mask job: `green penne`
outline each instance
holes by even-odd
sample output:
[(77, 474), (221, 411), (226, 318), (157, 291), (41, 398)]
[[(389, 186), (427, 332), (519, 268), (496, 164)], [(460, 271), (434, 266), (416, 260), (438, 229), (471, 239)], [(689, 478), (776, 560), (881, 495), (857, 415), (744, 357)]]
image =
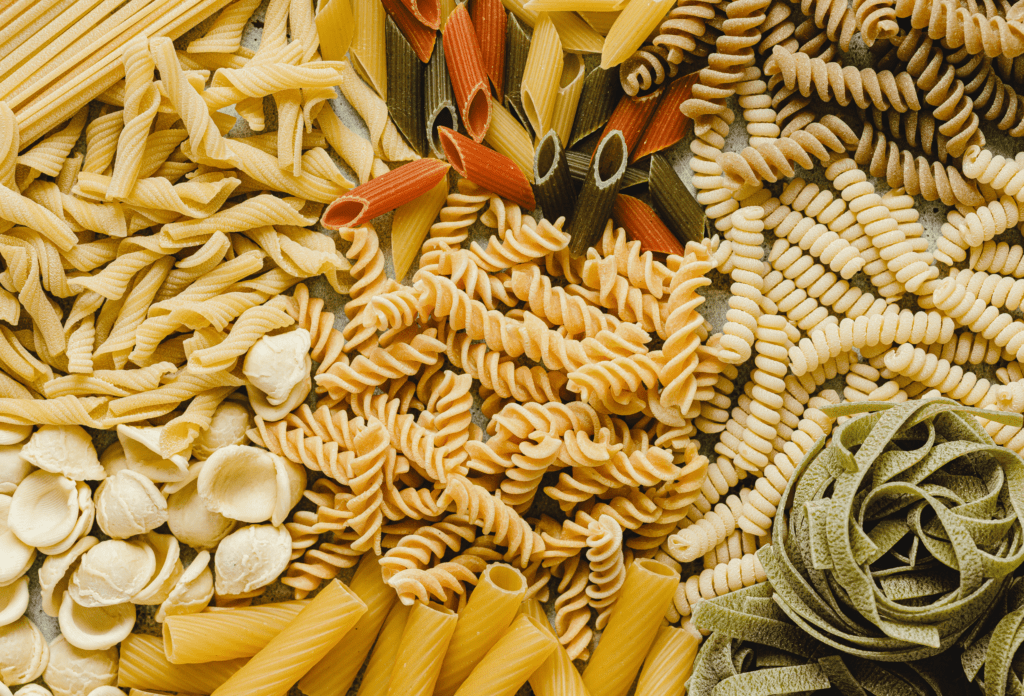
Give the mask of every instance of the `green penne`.
[(385, 28), (388, 89), (386, 101), (389, 113), (396, 125), (416, 152), (423, 157), (427, 152), (423, 87), (424, 65), (392, 19), (387, 17)]

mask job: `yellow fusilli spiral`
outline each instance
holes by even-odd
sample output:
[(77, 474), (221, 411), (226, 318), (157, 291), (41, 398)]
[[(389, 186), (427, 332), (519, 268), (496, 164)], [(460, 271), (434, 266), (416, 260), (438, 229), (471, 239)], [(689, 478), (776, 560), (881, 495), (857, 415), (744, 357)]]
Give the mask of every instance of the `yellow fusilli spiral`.
[(697, 352), (700, 342), (697, 330), (704, 320), (697, 309), (705, 299), (697, 293), (697, 289), (710, 284), (707, 274), (713, 264), (705, 248), (699, 245), (688, 245), (687, 253), (672, 282), (673, 287), (668, 303), (669, 313), (666, 323), (667, 338), (663, 347), (663, 362), (657, 378), (664, 388), (661, 393), (661, 403), (679, 407), (683, 413), (688, 412), (697, 393), (698, 386), (695, 373), (700, 363), (700, 358)]
[(896, 311), (897, 307), (892, 305), (892, 309), (877, 315), (857, 317), (856, 321), (847, 317), (837, 324), (830, 324), (821, 329), (816, 329), (789, 350), (792, 373), (798, 376), (811, 372), (828, 360), (855, 349), (871, 348), (896, 344), (931, 344), (948, 342), (953, 337), (954, 319), (934, 311), (913, 313), (909, 310)]
[(623, 395), (636, 394), (641, 387), (651, 389), (657, 385), (658, 375), (662, 368), (661, 352), (656, 352), (595, 362), (582, 366), (577, 370), (569, 373), (569, 390), (580, 394), (581, 399), (594, 405), (606, 402), (610, 399), (617, 399)]
[(586, 593), (589, 583), (589, 566), (580, 554), (569, 559), (561, 568), (562, 576), (557, 588), (558, 595), (555, 600), (555, 630), (560, 643), (564, 646), (571, 659), (588, 659), (590, 654), (589, 645), (593, 637), (593, 631), (588, 627), (591, 617), (590, 601)]
[(273, 330), (290, 326), (296, 321), (287, 313), (284, 298), (279, 301), (272, 300), (266, 304), (245, 310), (234, 323), (228, 336), (224, 341), (214, 346), (196, 351), (189, 357), (189, 367), (196, 373), (206, 372), (224, 369), (244, 354), (262, 337)]
[(955, 280), (957, 284), (964, 287), (978, 298), (996, 308), (1005, 308), (1011, 311), (1017, 310), (1024, 302), (1024, 280), (1015, 280), (1009, 277), (964, 269), (958, 272), (951, 271), (951, 275)]
[(509, 553), (517, 556), (520, 567), (526, 567), (534, 558), (544, 554), (544, 541), (513, 509), (482, 487), (462, 476), (451, 476), (442, 500), (454, 504), (457, 513), (482, 530), (484, 534), (494, 534), (495, 542), (507, 547)]
[(988, 17), (982, 12), (972, 11), (948, 0), (923, 0), (919, 1), (895, 0), (896, 17), (909, 17), (913, 28), (927, 30), (929, 37), (935, 40), (944, 39), (949, 48), (954, 49), (963, 46), (970, 55), (984, 54), (990, 58), (1004, 55), (1011, 59), (1024, 53), (1024, 28), (1019, 15), (1004, 17), (1000, 16)]
[(395, 283), (384, 272), (384, 257), (379, 248), (379, 240), (375, 230), (369, 224), (356, 228), (342, 228), (338, 232), (340, 238), (352, 244), (345, 255), (354, 262), (349, 272), (356, 281), (350, 289), (350, 299), (345, 305), (345, 312), (350, 322), (343, 328), (343, 334), (347, 341), (345, 350), (350, 351), (366, 342), (376, 331), (376, 322), (372, 312), (364, 314), (364, 309), (370, 305), (373, 297), (394, 289)]
[(625, 580), (626, 569), (623, 560), (622, 544), (623, 540), (622, 529), (612, 517), (605, 515), (589, 524), (587, 540), (587, 558), (590, 569), (588, 586), (586, 592), (590, 605), (597, 613), (596, 628), (601, 631), (607, 623)]
[(706, 569), (698, 575), (692, 576), (680, 584), (674, 600), (674, 607), (681, 616), (690, 616), (695, 606), (701, 601), (714, 598), (766, 580), (767, 576), (761, 563), (755, 554), (750, 553), (731, 560), (727, 563), (718, 565), (712, 569)]
[[(743, 500), (735, 495), (729, 495), (723, 503), (719, 503), (697, 521), (669, 537), (667, 541), (667, 551), (673, 558), (682, 563), (694, 561), (711, 551), (735, 531), (737, 523), (743, 509)], [(740, 493), (744, 499), (749, 493), (749, 489), (743, 489)]]
[(925, 351), (910, 345), (905, 345), (885, 355), (885, 365), (889, 370), (912, 379), (968, 406), (976, 406), (985, 408), (995, 403), (996, 399), (1003, 389), (1002, 385), (990, 383), (987, 379), (979, 379), (977, 375)]
[(352, 543), (353, 550), (365, 552), (372, 549), (375, 553), (380, 554), (380, 538), (383, 519), (382, 505), (383, 495), (382, 488), (384, 479), (383, 468), (388, 455), (389, 437), (381, 422), (371, 418), (367, 425), (358, 435), (355, 442), (357, 456), (353, 458), (350, 464), (353, 474), (349, 482), (354, 496), (348, 501), (348, 510), (354, 515), (349, 521), (350, 528), (360, 536)]
[(722, 363), (722, 369), (713, 386), (714, 395), (706, 401), (701, 404), (701, 412), (699, 417), (695, 419), (694, 423), (698, 430), (707, 434), (713, 434), (721, 432), (729, 418), (729, 409), (731, 405), (730, 395), (734, 390), (738, 372), (737, 368), (733, 365)]
[(975, 253), (973, 248), (982, 246), (1006, 230), (1017, 225), (1024, 217), (1024, 205), (1006, 194), (977, 208), (969, 208), (962, 206), (947, 213), (947, 219), (940, 229), (941, 236), (937, 241), (937, 247), (934, 255), (936, 259), (949, 265), (964, 261), (967, 257), (967, 250), (972, 249), (972, 258)]
[(438, 354), (444, 351), (445, 345), (436, 339), (434, 330), (429, 330), (413, 337), (411, 341), (394, 343), (385, 348), (375, 347), (362, 353), (349, 363), (346, 359), (339, 359), (326, 371), (316, 376), (316, 384), (325, 389), (334, 397), (348, 393), (353, 394), (361, 392), (367, 387), (380, 385), (391, 379), (414, 375), (422, 365), (437, 363)]
[[(641, 241), (630, 240), (625, 230), (608, 225), (598, 242), (588, 252), (588, 256), (615, 257), (617, 273), (627, 278), (630, 285), (649, 293), (659, 300), (669, 291), (675, 273), (668, 266), (655, 259), (652, 252), (643, 250)], [(682, 257), (669, 255), (665, 263), (682, 263)]]
[(313, 471), (320, 471), (334, 479), (346, 484), (349, 479), (348, 473), (353, 453), (344, 448), (344, 444), (306, 431), (303, 427), (297, 427), (290, 419), (267, 424), (258, 415), (255, 420), (256, 428), (249, 430), (247, 435), (254, 443), (293, 462), (302, 464)]
[(589, 303), (583, 298), (568, 294), (564, 288), (552, 286), (550, 278), (543, 274), (538, 266), (533, 264), (522, 264), (513, 267), (509, 286), (513, 294), (520, 300), (525, 302), (533, 314), (558, 326), (564, 326), (569, 337), (593, 337), (601, 330), (614, 330), (620, 323), (619, 319), (604, 312), (599, 308)]
[(1020, 278), (1024, 278), (1024, 247), (1017, 245), (1011, 246), (1005, 242), (988, 241), (979, 247), (972, 248), (968, 266), (973, 270), (983, 271)]
[(448, 457), (445, 466), (450, 472), (461, 466), (468, 456), (465, 450), (465, 445), (469, 438), (472, 413), (473, 398), (470, 392), (473, 379), (469, 374), (459, 374), (446, 370), (440, 383), (431, 394), (427, 409), (434, 413), (433, 426), (436, 431), (435, 447), (447, 449)]
[(953, 277), (943, 280), (934, 292), (933, 299), (935, 306), (962, 326), (967, 326), (973, 331), (992, 341), (1012, 355), (1024, 351), (1024, 324), (1006, 313), (1000, 313), (997, 308), (990, 305), (963, 286), (957, 283)]
[(640, 324), (644, 331), (655, 332), (662, 338), (666, 338), (661, 304), (655, 296), (631, 285), (627, 278), (617, 272), (618, 263), (614, 257), (597, 258), (593, 256), (584, 262), (580, 275), (583, 286), (576, 285), (570, 286), (566, 291), (590, 304), (610, 309), (621, 321)]
[(420, 259), (420, 269), (436, 272), (438, 260), (446, 251), (458, 248), (468, 238), (469, 228), (477, 219), (478, 213), (494, 195), (465, 179), (460, 179), (456, 190), (449, 193), (444, 206), (440, 211), (439, 220), (432, 225), (422, 247)]
[(439, 522), (420, 527), (413, 532), (400, 538), (396, 546), (388, 550), (380, 560), (382, 575), (386, 581), (401, 571), (413, 568), (425, 569), (444, 556), (447, 550), (458, 553), (464, 543), (470, 544), (477, 538), (476, 527), (455, 516), (449, 516)]
[(723, 152), (717, 160), (725, 175), (725, 183), (735, 190), (743, 185), (754, 186), (764, 181), (773, 182), (796, 175), (794, 165), (813, 170), (814, 162), (812, 156), (822, 163), (827, 163), (834, 153), (845, 153), (847, 144), (856, 143), (856, 136), (840, 120), (827, 117), (785, 137), (746, 147), (740, 152)]
[(732, 215), (732, 236), (735, 266), (731, 274), (733, 282), (721, 345), (720, 360), (730, 364), (738, 364), (746, 361), (750, 356), (758, 318), (761, 312), (759, 302), (763, 288), (763, 227), (764, 209), (759, 207), (745, 207)]
[(756, 339), (754, 346), (757, 356), (757, 368), (749, 375), (753, 386), (753, 397), (750, 415), (746, 420), (741, 444), (734, 462), (738, 467), (754, 473), (763, 470), (768, 464), (773, 449), (784, 402), (782, 395), (785, 390), (785, 379), (789, 364), (788, 348), (792, 344), (785, 330), (786, 319), (777, 315), (761, 315), (754, 335)]
[(474, 241), (469, 249), (476, 256), (478, 265), (487, 272), (494, 272), (510, 268), (518, 264), (531, 262), (563, 249), (568, 245), (569, 236), (561, 230), (562, 224), (561, 219), (552, 223), (545, 219), (537, 223), (528, 218), (517, 226), (512, 226), (500, 231), (504, 233), (502, 239), (492, 235), (485, 250)]
[(352, 548), (352, 543), (358, 536), (353, 532), (334, 532), (331, 542), (323, 542), (316, 548), (311, 548), (306, 551), (301, 561), (292, 562), (282, 580), (282, 584), (293, 587), (296, 598), (304, 598), (316, 590), (323, 582), (333, 580), (342, 570), (354, 567), (363, 555), (363, 551), (357, 551)]
[(897, 15), (893, 5), (893, 0), (854, 0), (853, 7), (858, 28), (865, 42), (869, 46), (873, 45), (876, 41), (888, 39), (896, 36), (900, 30), (896, 20)]
[(462, 595), (466, 592), (464, 584), (475, 584), (482, 569), (474, 570), (475, 563), (458, 562), (464, 557), (457, 557), (451, 561), (440, 563), (430, 568), (403, 570), (388, 580), (388, 584), (395, 590), (402, 604), (411, 605), (417, 601), (425, 603), (433, 599), (447, 604), (449, 594)]
[(1024, 203), (1024, 153), (1020, 153), (1013, 159), (1008, 159), (1000, 155), (996, 155), (990, 150), (975, 145), (968, 148), (964, 155), (961, 167), (966, 176), (983, 184), (988, 184), (997, 192), (1002, 192)]
[(927, 351), (956, 365), (971, 364), (983, 364), (996, 365), (1003, 357), (1003, 350), (992, 341), (972, 332), (963, 332), (948, 343), (929, 346)]

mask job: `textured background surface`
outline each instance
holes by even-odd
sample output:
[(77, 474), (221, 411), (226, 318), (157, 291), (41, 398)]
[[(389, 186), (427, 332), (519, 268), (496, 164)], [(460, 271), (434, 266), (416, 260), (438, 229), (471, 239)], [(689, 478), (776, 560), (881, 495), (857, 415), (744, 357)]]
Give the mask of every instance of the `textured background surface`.
[[(712, 285), (702, 290), (708, 301), (699, 309), (718, 331), (724, 325), (729, 295), (729, 278), (712, 271)], [(42, 613), (38, 575), (43, 557), (39, 557), (30, 572), (31, 601), (29, 614), (50, 641), (60, 633), (57, 620)], [(928, 203), (918, 197), (918, 208), (927, 238), (934, 241), (949, 209), (940, 202)], [(308, 283), (313, 294), (326, 298), (329, 309), (339, 315), (335, 326), (339, 327), (346, 321), (342, 309), (344, 299), (335, 294), (322, 278)], [(1019, 148), (1012, 139), (999, 132), (989, 122), (983, 122), (983, 129), (989, 141), (988, 147), (997, 153), (1012, 156)], [(365, 137), (369, 135), (360, 118), (340, 95), (331, 105), (348, 126)], [(688, 166), (690, 136), (667, 152), (683, 179), (689, 185), (690, 173)], [(393, 277), (390, 234), (391, 214), (374, 221), (386, 260), (386, 272)], [(265, 0), (253, 17), (243, 39), (243, 45), (253, 50), (257, 48), (266, 4)], [(727, 142), (727, 150), (738, 151), (746, 146), (747, 135), (739, 109), (733, 104), (737, 117)], [(160, 635), (160, 626), (152, 619), (156, 607), (139, 607), (139, 616), (135, 631)], [(869, 57), (857, 35), (846, 63), (867, 67)], [(255, 603), (291, 599), (291, 589), (277, 583)], [(820, 106), (820, 114), (841, 113), (851, 117), (851, 124), (857, 120), (856, 111), (828, 104)], [(557, 507), (541, 494), (534, 506), (555, 517), (561, 517)], [(190, 32), (175, 44), (181, 48), (205, 32), (209, 21)], [(275, 109), (271, 98), (266, 98), (267, 130), (276, 130)], [(826, 183), (822, 168), (810, 172), (801, 172), (805, 179), (821, 184)], [(713, 458), (712, 448), (717, 438), (701, 436), (702, 452)], [(1021, 243), (1019, 231), (1011, 228), (998, 241)], [(486, 239), (490, 231), (478, 223), (473, 228), (473, 239)], [(186, 566), (196, 554), (192, 549), (182, 546), (182, 559)], [(251, 135), (241, 119), (231, 136)], [(871, 286), (861, 274), (851, 282), (867, 290)], [(106, 432), (98, 440), (98, 450), (113, 439)], [(880, 193), (889, 188), (883, 180), (872, 179)], [(842, 393), (842, 378), (837, 378), (828, 385)], [(775, 239), (772, 233), (766, 232), (766, 255)], [(343, 162), (338, 163), (352, 181), (357, 180), (354, 174)], [(476, 409), (475, 420), (482, 428), (487, 423)], [(991, 378), (986, 366), (975, 366), (976, 371)], [(747, 369), (741, 369), (737, 393), (746, 377)], [(353, 572), (349, 569), (339, 576), (346, 581)], [(776, 195), (782, 190), (780, 184), (769, 187)], [(404, 282), (408, 284), (417, 267), (415, 264)], [(548, 607), (553, 614), (554, 588)], [(908, 308), (917, 309), (913, 299), (909, 299)], [(520, 694), (533, 693), (527, 685)], [(941, 276), (946, 275), (947, 269), (943, 266)]]

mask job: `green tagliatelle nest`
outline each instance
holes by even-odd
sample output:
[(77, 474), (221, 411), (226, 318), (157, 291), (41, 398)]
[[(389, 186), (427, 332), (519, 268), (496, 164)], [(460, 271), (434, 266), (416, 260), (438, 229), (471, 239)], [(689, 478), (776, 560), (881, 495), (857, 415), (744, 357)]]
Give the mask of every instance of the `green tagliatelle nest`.
[(758, 552), (775, 593), (774, 600), (794, 622), (818, 640), (842, 652), (881, 661), (917, 660), (944, 651), (992, 611), (1012, 573), (1024, 560), (1024, 460), (1014, 452), (994, 444), (975, 416), (1019, 425), (1021, 416), (969, 408), (944, 398), (896, 404), (880, 403), (843, 404), (830, 410), (830, 416), (861, 414), (836, 428), (829, 446), (820, 441), (796, 470), (781, 501), (773, 529), (773, 543)]

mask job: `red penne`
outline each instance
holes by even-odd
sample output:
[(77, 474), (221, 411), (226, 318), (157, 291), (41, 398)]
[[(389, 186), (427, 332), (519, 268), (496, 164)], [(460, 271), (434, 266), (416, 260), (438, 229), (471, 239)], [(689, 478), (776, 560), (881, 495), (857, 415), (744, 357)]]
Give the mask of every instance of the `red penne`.
[(637, 147), (632, 153), (630, 163), (676, 144), (684, 137), (690, 121), (682, 112), (679, 106), (690, 97), (692, 89), (698, 78), (698, 73), (692, 73), (676, 80), (671, 84), (654, 113)]
[(647, 126), (664, 92), (663, 88), (652, 93), (635, 99), (624, 95), (620, 100), (612, 114), (598, 142), (602, 141), (612, 131), (618, 130), (622, 133), (626, 143), (627, 152), (631, 153)]
[(437, 31), (426, 26), (417, 19), (401, 0), (380, 0), (385, 10), (395, 23), (415, 52), (418, 58), (424, 63), (429, 62), (436, 41)]
[(537, 208), (531, 184), (517, 165), (509, 158), (447, 128), (441, 127), (439, 131), (441, 144), (450, 163), (461, 176), (486, 189), (529, 210)]
[(612, 216), (615, 224), (624, 228), (631, 239), (640, 241), (644, 251), (648, 251), (682, 255), (685, 247), (671, 232), (651, 208), (638, 199), (628, 195), (618, 194), (612, 210)]
[(473, 0), (471, 7), (471, 17), (481, 49), (484, 67), (489, 77), (499, 103), (503, 103), (505, 52), (507, 16), (501, 0)]
[(439, 0), (401, 0), (401, 3), (407, 8), (410, 13), (417, 21), (435, 31), (440, 27), (440, 4)]
[(443, 43), (446, 62), (453, 90), (467, 132), (478, 143), (482, 141), (490, 124), (491, 115), (490, 92), (479, 41), (465, 5), (459, 5), (449, 17), (443, 35)]
[(446, 175), (449, 168), (448, 164), (435, 159), (421, 159), (401, 166), (353, 189), (330, 204), (324, 213), (321, 221), (324, 227), (331, 229), (358, 226), (413, 200), (434, 188)]

